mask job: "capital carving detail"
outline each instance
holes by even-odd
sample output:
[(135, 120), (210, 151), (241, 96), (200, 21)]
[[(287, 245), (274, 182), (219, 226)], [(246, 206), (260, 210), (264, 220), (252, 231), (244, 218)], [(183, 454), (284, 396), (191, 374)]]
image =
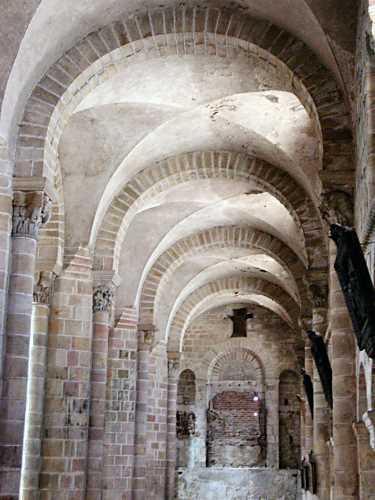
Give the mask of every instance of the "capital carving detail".
[(168, 374), (170, 378), (177, 378), (179, 370), (179, 361), (177, 360), (170, 360), (172, 359), (168, 360)]
[(148, 350), (152, 351), (156, 344), (156, 337), (155, 333), (156, 333), (154, 325), (150, 323), (150, 324), (146, 323), (148, 324), (139, 324), (138, 327), (138, 331), (141, 335), (143, 342), (144, 347)]
[(180, 366), (180, 353), (175, 351), (168, 351), (168, 376), (173, 379), (178, 377)]
[(50, 303), (51, 293), (53, 282), (55, 275), (51, 272), (47, 272), (43, 271), (38, 273), (35, 280), (34, 284), (33, 297), (33, 302), (39, 304), (43, 304), (47, 305)]
[(102, 285), (95, 288), (93, 295), (93, 312), (109, 312), (113, 303), (113, 291), (110, 287), (105, 285)]
[(330, 225), (333, 224), (337, 224), (351, 227), (353, 224), (353, 203), (352, 198), (347, 192), (337, 190), (336, 191), (324, 192), (321, 197), (321, 205), (320, 207), (323, 219)]
[(26, 237), (34, 239), (38, 238), (39, 233), (41, 226), (47, 223), (50, 217), (52, 202), (50, 198), (43, 192), (26, 192), (18, 191), (14, 193), (13, 205), (12, 232), (13, 237)]

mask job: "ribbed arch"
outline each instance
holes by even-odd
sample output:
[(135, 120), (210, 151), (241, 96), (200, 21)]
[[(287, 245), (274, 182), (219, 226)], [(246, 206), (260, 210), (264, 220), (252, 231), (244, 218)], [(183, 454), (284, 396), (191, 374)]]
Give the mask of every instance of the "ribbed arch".
[(180, 351), (182, 346), (183, 338), (184, 334), (194, 315), (195, 310), (199, 308), (200, 304), (210, 296), (224, 292), (228, 292), (234, 296), (244, 294), (255, 294), (260, 296), (264, 296), (277, 302), (290, 317), (291, 324), (297, 327), (297, 322), (300, 311), (298, 304), (293, 300), (291, 296), (278, 286), (265, 280), (250, 278), (226, 278), (214, 281), (197, 289), (184, 300), (182, 304), (171, 313), (166, 333), (166, 338), (170, 351)]
[[(184, 182), (202, 179), (222, 179), (252, 182), (260, 192), (267, 191), (277, 198), (290, 212), (303, 234), (307, 248), (316, 251), (316, 245), (321, 243), (322, 224), (317, 209), (303, 188), (284, 171), (273, 166), (262, 160), (239, 153), (224, 151), (209, 151), (189, 153), (162, 161), (136, 175), (121, 191), (119, 195), (115, 197), (104, 219), (96, 241), (95, 254), (95, 268), (100, 269), (116, 269), (123, 240), (131, 219), (143, 203), (159, 193)], [(325, 255), (325, 248), (320, 249)]]
[[(200, 50), (217, 55), (227, 55), (232, 46), (236, 46), (240, 41), (254, 45), (270, 53), (285, 64), (296, 78), (293, 84), (297, 95), (301, 93), (301, 101), (310, 112), (318, 115), (323, 136), (324, 150), (324, 166), (334, 172), (339, 163), (346, 170), (351, 170), (352, 136), (349, 127), (348, 111), (334, 78), (305, 44), (288, 33), (270, 23), (225, 9), (206, 7), (189, 7), (183, 6), (159, 9), (131, 17), (124, 17), (113, 23), (90, 34), (74, 46), (58, 61), (52, 66), (34, 89), (26, 106), (17, 144), (17, 175), (54, 175), (57, 147), (63, 127), (72, 111), (71, 100), (83, 89), (87, 94), (95, 81), (95, 75), (102, 73), (100, 58), (126, 45), (129, 57), (143, 50), (153, 48), (162, 56), (172, 50), (178, 55), (193, 54)], [(75, 80), (75, 88), (63, 104), (60, 99)], [(47, 130), (52, 114), (59, 107), (48, 137)], [(116, 69), (115, 56), (109, 64), (112, 75)], [(94, 74), (81, 76), (94, 64)], [(31, 155), (31, 150), (39, 151), (39, 155)], [(341, 148), (335, 148), (335, 143), (340, 143)], [(44, 154), (43, 149), (46, 144), (48, 149)]]
[(246, 373), (250, 373), (254, 376), (260, 391), (263, 391), (264, 375), (262, 366), (258, 357), (250, 350), (243, 347), (235, 348), (227, 346), (227, 348), (214, 359), (211, 362), (208, 369), (208, 383), (218, 382), (226, 379), (225, 373), (229, 365), (244, 366)]
[(159, 257), (150, 270), (143, 284), (139, 304), (139, 315), (142, 323), (156, 322), (157, 297), (161, 294), (163, 289), (168, 288), (169, 279), (183, 262), (190, 257), (204, 252), (221, 248), (240, 248), (248, 250), (254, 249), (259, 250), (270, 256), (280, 263), (286, 269), (296, 282), (303, 309), (308, 309), (307, 289), (304, 280), (305, 268), (303, 263), (294, 252), (281, 241), (266, 233), (247, 226), (226, 226), (222, 227), (215, 227), (192, 235), (177, 242)]

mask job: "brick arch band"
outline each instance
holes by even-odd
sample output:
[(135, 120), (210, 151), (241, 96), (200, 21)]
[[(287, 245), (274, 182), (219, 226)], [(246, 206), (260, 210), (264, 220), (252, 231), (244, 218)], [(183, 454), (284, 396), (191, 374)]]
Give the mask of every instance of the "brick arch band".
[(142, 286), (139, 303), (139, 317), (141, 323), (155, 323), (158, 298), (163, 289), (167, 289), (169, 279), (183, 262), (189, 257), (205, 251), (214, 251), (221, 248), (240, 248), (248, 250), (254, 249), (259, 250), (272, 257), (281, 265), (288, 270), (295, 280), (297, 287), (302, 308), (307, 314), (310, 307), (305, 279), (305, 268), (304, 264), (291, 248), (286, 245), (280, 240), (269, 234), (247, 226), (220, 226), (196, 233), (178, 241), (160, 256), (149, 271)]
[[(228, 359), (232, 352), (246, 351), (253, 359), (252, 363), (260, 368), (258, 372), (262, 384), (264, 384), (265, 376), (264, 360), (263, 360), (252, 351), (252, 342), (250, 338), (232, 338), (219, 343), (211, 345), (205, 353), (202, 353), (202, 357), (195, 371), (196, 378), (199, 379), (210, 381), (212, 377), (213, 370), (217, 363), (220, 363), (220, 359), (223, 357)], [(185, 366), (183, 357), (182, 359), (181, 364), (181, 370), (183, 370)]]
[[(248, 42), (270, 53), (285, 64), (302, 83), (314, 102), (322, 129), (324, 149), (324, 167), (328, 168), (337, 161), (344, 164), (351, 163), (347, 153), (352, 153), (352, 139), (348, 124), (348, 113), (343, 98), (332, 74), (321, 64), (316, 56), (304, 43), (270, 22), (257, 19), (225, 9), (206, 7), (189, 7), (181, 6), (155, 10), (129, 17), (122, 17), (109, 25), (89, 34), (68, 51), (52, 66), (34, 89), (26, 105), (17, 141), (17, 175), (40, 175), (43, 171), (43, 161), (48, 171), (48, 158), (43, 157), (47, 130), (51, 117), (57, 106), (65, 106), (59, 101), (72, 83), (86, 70), (104, 56), (121, 47), (128, 45), (131, 53), (135, 53), (151, 42), (162, 56), (172, 44), (177, 54), (193, 54), (197, 43), (205, 46), (207, 51), (211, 48), (216, 52), (215, 42), (222, 35), (229, 42), (234, 39)], [(40, 152), (31, 159), (27, 152), (35, 148)], [(60, 130), (65, 120), (56, 120)], [(77, 84), (87, 87), (87, 82), (78, 80)], [(341, 144), (341, 148), (334, 148), (336, 141)], [(51, 142), (56, 146), (56, 139), (50, 137)], [(294, 84), (298, 92), (298, 82)], [(306, 98), (303, 104), (307, 106)]]
[(276, 301), (290, 316), (292, 322), (296, 328), (298, 318), (300, 311), (300, 307), (288, 293), (278, 286), (268, 281), (256, 278), (230, 278), (225, 278), (210, 282), (193, 291), (182, 303), (175, 312), (171, 314), (166, 333), (166, 338), (169, 351), (180, 351), (182, 340), (185, 332), (195, 312), (203, 301), (212, 296), (225, 292), (233, 295), (237, 292), (243, 294), (256, 294)]
[(286, 172), (262, 160), (241, 153), (226, 151), (201, 151), (180, 155), (163, 160), (137, 174), (120, 192), (114, 199), (103, 220), (96, 242), (94, 264), (96, 269), (105, 270), (117, 269), (120, 250), (130, 219), (136, 212), (140, 205), (158, 193), (182, 183), (202, 179), (219, 179), (236, 180), (248, 182), (252, 180), (259, 192), (267, 191), (277, 198), (289, 211), (293, 217), (305, 240), (306, 246), (312, 252), (309, 261), (314, 259), (313, 253), (318, 245), (322, 255), (326, 255), (326, 250), (322, 245), (322, 223), (318, 212), (311, 199), (303, 188)]
[(251, 367), (253, 373), (254, 373), (257, 384), (261, 392), (264, 388), (264, 374), (262, 365), (258, 357), (251, 350), (244, 347), (232, 347), (227, 346), (227, 348), (212, 360), (208, 368), (207, 379), (209, 383), (218, 382), (220, 379), (220, 375), (225, 369), (228, 364), (243, 364)]
[[(57, 174), (57, 149), (61, 134), (69, 115), (69, 106), (80, 91), (89, 92), (94, 82), (99, 81), (104, 69), (99, 60), (125, 46), (129, 56), (137, 54), (144, 49), (152, 47), (162, 56), (172, 49), (176, 55), (193, 54), (202, 47), (204, 52), (218, 55), (227, 54), (228, 48), (245, 44), (256, 46), (270, 54), (286, 65), (292, 76), (293, 86), (306, 108), (319, 119), (323, 141), (323, 167), (322, 180), (325, 185), (332, 183), (337, 188), (342, 182), (335, 172), (344, 170), (354, 179), (352, 161), (353, 147), (347, 106), (331, 72), (323, 66), (315, 55), (305, 44), (271, 23), (223, 9), (211, 8), (187, 7), (183, 5), (175, 8), (159, 9), (131, 17), (121, 17), (115, 22), (88, 35), (63, 55), (48, 71), (34, 88), (26, 105), (17, 140), (15, 176), (45, 175), (55, 182), (56, 191), (61, 192), (61, 175)], [(107, 61), (106, 66), (111, 75), (115, 69), (116, 63)], [(91, 67), (94, 73), (88, 78), (85, 72)], [(75, 88), (68, 92), (74, 81)]]

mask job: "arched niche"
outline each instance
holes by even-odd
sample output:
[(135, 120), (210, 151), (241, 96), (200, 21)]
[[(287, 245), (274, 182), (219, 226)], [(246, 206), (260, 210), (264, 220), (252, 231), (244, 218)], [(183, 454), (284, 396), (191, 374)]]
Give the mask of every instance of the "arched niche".
[(280, 374), (279, 387), (279, 465), (280, 469), (295, 469), (299, 468), (301, 452), (301, 431), (300, 404), (297, 395), (300, 390), (300, 378), (297, 373), (291, 370), (285, 370)]
[(208, 467), (230, 467), (234, 468), (245, 467), (264, 466), (266, 462), (266, 430), (265, 407), (263, 383), (263, 371), (259, 360), (250, 350), (242, 348), (229, 351), (218, 356), (209, 369), (207, 424), (207, 458), (206, 463)]
[(194, 405), (196, 397), (196, 386), (195, 375), (192, 370), (187, 369), (181, 372), (178, 382), (177, 397), (177, 404), (180, 406), (185, 406)]
[(179, 377), (177, 389), (177, 404), (176, 423), (177, 445), (177, 467), (189, 467), (194, 465), (195, 461), (195, 437), (197, 433), (196, 424), (196, 377), (192, 370), (187, 369), (182, 371)]

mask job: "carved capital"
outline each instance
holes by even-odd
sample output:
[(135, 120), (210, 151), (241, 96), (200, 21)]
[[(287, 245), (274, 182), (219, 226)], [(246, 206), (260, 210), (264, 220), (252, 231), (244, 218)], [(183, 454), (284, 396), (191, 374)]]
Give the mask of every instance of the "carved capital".
[(44, 271), (37, 273), (34, 281), (33, 300), (34, 303), (41, 304), (49, 305), (51, 297), (51, 294), (55, 277), (55, 273)]
[(180, 365), (180, 353), (178, 352), (173, 352), (169, 351), (168, 354), (168, 374), (169, 378), (175, 379), (178, 377)]
[(112, 306), (113, 300), (113, 291), (111, 287), (104, 285), (100, 285), (94, 289), (93, 298), (93, 312), (109, 312)]
[(25, 237), (34, 239), (38, 238), (39, 232), (42, 225), (47, 223), (50, 217), (52, 202), (48, 195), (41, 191), (31, 192), (17, 191), (14, 193), (13, 208), (12, 233), (13, 237)]
[(351, 196), (347, 192), (336, 190), (338, 191), (331, 191), (322, 193), (321, 200), (321, 205), (320, 207), (323, 219), (330, 225), (333, 224), (337, 224), (351, 227), (353, 224), (353, 201)]
[(140, 324), (138, 327), (138, 332), (142, 335), (143, 341), (144, 346), (149, 350), (151, 351), (155, 346), (156, 342), (155, 329), (154, 325), (150, 324)]

